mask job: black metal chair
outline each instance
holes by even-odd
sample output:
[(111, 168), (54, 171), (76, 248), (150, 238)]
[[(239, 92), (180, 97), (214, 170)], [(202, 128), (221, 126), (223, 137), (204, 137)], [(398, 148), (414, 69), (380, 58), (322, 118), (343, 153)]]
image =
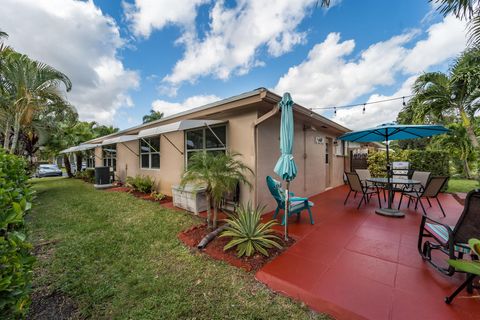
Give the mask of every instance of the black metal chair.
[(355, 195), (359, 192), (363, 195), (356, 209), (359, 209), (363, 201), (366, 205), (370, 199), (370, 195), (376, 194), (377, 195), (380, 208), (381, 208), (381, 204), (379, 188), (376, 186), (367, 185), (362, 183), (357, 173), (351, 172), (345, 172), (347, 179), (348, 184), (350, 189), (346, 198), (344, 202), (344, 206), (346, 204), (351, 193), (354, 191)]
[(438, 198), (438, 195), (448, 181), (449, 177), (437, 177), (430, 177), (425, 187), (419, 187), (418, 189), (402, 190), (398, 208), (399, 210), (404, 196), (408, 197), (408, 202), (407, 207), (409, 208), (411, 200), (415, 200), (415, 209), (417, 209), (419, 202), (424, 214), (427, 214), (421, 198), (426, 198), (431, 208), (430, 198), (435, 198), (439, 206), (444, 217), (446, 216), (445, 212)]
[[(428, 262), (441, 272), (449, 276), (453, 275), (456, 271), (453, 266), (443, 267), (435, 264), (431, 255), (432, 250), (438, 250), (448, 255), (449, 259), (462, 259), (465, 254), (470, 254), (472, 259), (476, 260), (478, 257), (470, 248), (468, 244), (469, 239), (480, 236), (480, 190), (476, 190), (468, 193), (463, 211), (455, 226), (450, 226), (435, 220), (423, 214), (420, 226), (418, 245), (418, 250), (423, 259)], [(428, 239), (424, 243), (424, 237)]]
[(234, 190), (230, 192), (226, 192), (223, 196), (220, 205), (220, 209), (225, 212), (231, 213), (235, 213), (237, 208), (238, 208), (240, 196), (240, 185), (238, 182)]

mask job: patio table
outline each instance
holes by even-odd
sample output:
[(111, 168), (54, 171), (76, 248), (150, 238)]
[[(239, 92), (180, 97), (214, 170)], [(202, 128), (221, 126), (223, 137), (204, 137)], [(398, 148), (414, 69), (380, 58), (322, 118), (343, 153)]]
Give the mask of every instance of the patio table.
[(368, 178), (367, 181), (377, 186), (380, 185), (386, 185), (388, 192), (388, 208), (379, 208), (375, 211), (377, 214), (392, 217), (403, 217), (406, 215), (398, 209), (392, 208), (392, 205), (394, 197), (394, 192), (393, 185), (401, 185), (406, 186), (420, 185), (421, 183), (420, 181), (409, 179), (387, 178)]

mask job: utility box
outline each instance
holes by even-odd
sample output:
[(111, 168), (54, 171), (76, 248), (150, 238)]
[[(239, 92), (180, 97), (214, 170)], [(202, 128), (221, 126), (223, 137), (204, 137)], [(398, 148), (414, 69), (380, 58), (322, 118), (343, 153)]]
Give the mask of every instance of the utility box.
[(110, 168), (106, 166), (103, 166), (99, 167), (95, 167), (95, 182), (94, 187), (97, 189), (109, 188), (112, 187), (110, 173)]
[(199, 212), (206, 211), (208, 206), (206, 194), (206, 188), (191, 185), (187, 185), (184, 187), (177, 185), (172, 186), (172, 191), (173, 205), (186, 210), (192, 212), (197, 216)]

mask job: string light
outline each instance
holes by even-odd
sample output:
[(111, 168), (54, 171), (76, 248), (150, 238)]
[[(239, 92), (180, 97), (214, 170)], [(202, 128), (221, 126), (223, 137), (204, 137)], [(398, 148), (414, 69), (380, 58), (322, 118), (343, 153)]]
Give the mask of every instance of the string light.
[(365, 114), (366, 107), (366, 103), (364, 103), (362, 113)]
[(402, 105), (406, 106), (405, 98), (409, 98), (413, 95), (409, 95), (407, 96), (397, 97), (369, 102), (347, 105), (340, 106), (320, 107), (314, 107), (310, 108), (311, 111), (316, 110), (329, 110), (334, 109), (335, 115), (336, 113), (336, 109), (350, 108), (353, 107), (359, 106), (363, 106), (364, 110), (366, 105), (375, 104), (393, 101), (402, 99), (403, 101)]
[(337, 114), (336, 107), (334, 107), (334, 114), (336, 115)]

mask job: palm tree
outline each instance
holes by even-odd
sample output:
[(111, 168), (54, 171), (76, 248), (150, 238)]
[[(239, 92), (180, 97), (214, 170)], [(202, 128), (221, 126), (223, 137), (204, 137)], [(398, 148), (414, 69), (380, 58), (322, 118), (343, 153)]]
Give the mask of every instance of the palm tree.
[(144, 116), (143, 117), (143, 123), (146, 123), (161, 119), (162, 118), (164, 117), (164, 113), (159, 111), (151, 110), (150, 109), (150, 113)]
[[(67, 91), (70, 91), (72, 85), (70, 79), (64, 74), (50, 66), (30, 59), (28, 56), (13, 52), (6, 56), (2, 63), (1, 76), (1, 85), (3, 92), (9, 99), (9, 112), (11, 116), (13, 131), (10, 153), (16, 152), (19, 135), (22, 125), (29, 125), (38, 111), (47, 104), (53, 101), (64, 100), (61, 96), (59, 89), (60, 82), (65, 85)], [(7, 120), (7, 131), (10, 126)]]
[(218, 208), (225, 193), (232, 192), (236, 187), (238, 183), (248, 185), (251, 189), (251, 185), (247, 178), (247, 173), (254, 174), (250, 168), (236, 158), (242, 155), (236, 153), (218, 153), (214, 154), (207, 152), (197, 152), (189, 159), (188, 168), (182, 178), (181, 185), (184, 186), (188, 183), (192, 183), (198, 186), (202, 186), (206, 188), (207, 204), (207, 225), (210, 229), (210, 223), (211, 211), (210, 204), (213, 204), (214, 213), (213, 216), (213, 229), (217, 228)]
[(437, 10), (445, 16), (452, 13), (459, 19), (468, 21), (468, 28), (469, 44), (473, 46), (480, 46), (480, 0), (429, 0), (430, 2), (434, 2), (438, 4)]
[(418, 77), (413, 86), (413, 91), (414, 95), (400, 117), (409, 118), (413, 123), (432, 122), (436, 122), (447, 123), (459, 120), (466, 130), (468, 138), (474, 148), (479, 148), (478, 138), (475, 133), (475, 114), (480, 108), (480, 49), (469, 49), (463, 53), (452, 66), (447, 74), (439, 72), (434, 72), (426, 73)]

